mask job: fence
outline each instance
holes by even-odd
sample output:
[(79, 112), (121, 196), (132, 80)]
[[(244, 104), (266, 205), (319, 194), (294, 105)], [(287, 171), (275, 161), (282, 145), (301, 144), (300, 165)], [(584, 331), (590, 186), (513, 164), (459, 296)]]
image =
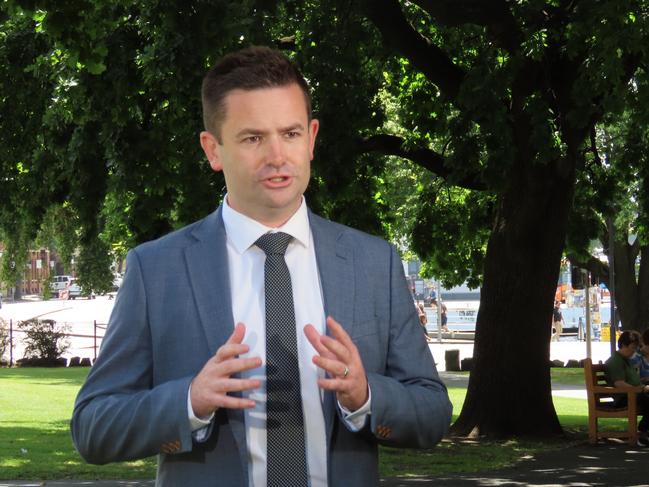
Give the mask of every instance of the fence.
[[(63, 356), (66, 358), (77, 356), (84, 358), (89, 356), (85, 352), (92, 349), (92, 354), (93, 364), (97, 357), (97, 353), (104, 335), (106, 324), (101, 324), (94, 320), (91, 322), (58, 322), (56, 323), (70, 328), (70, 332), (65, 334), (65, 338), (70, 339), (70, 347)], [(0, 321), (0, 329), (5, 329), (8, 333), (8, 351), (10, 368), (15, 364), (15, 358), (24, 348), (22, 338), (26, 332), (16, 326), (19, 322), (14, 323), (11, 318), (7, 324)], [(0, 356), (0, 360), (4, 357)]]

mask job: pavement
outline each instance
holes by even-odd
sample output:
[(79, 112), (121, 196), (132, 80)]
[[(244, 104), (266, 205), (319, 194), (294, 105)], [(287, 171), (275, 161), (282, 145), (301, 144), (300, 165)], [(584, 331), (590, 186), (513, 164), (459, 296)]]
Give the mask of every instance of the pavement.
[[(587, 398), (585, 384), (565, 384), (553, 382), (552, 385), (552, 396), (582, 399), (586, 400)], [(440, 371), (439, 373), (440, 377), (447, 386), (452, 387), (468, 387), (468, 373)]]
[(439, 476), (435, 478), (385, 479), (381, 481), (381, 487), (501, 487), (509, 486), (564, 487), (649, 487), (649, 448), (630, 448), (624, 443), (607, 442), (596, 446), (580, 445), (542, 453), (532, 458), (524, 459), (511, 467), (490, 471)]
[[(435, 478), (387, 478), (381, 480), (379, 487), (521, 487), (525, 486), (546, 487), (649, 487), (649, 448), (629, 448), (626, 444), (611, 441), (595, 446), (584, 444), (542, 453), (531, 458), (523, 459), (513, 466), (496, 470), (439, 476)], [(154, 480), (108, 481), (0, 481), (0, 487), (85, 487), (89, 486), (104, 487), (154, 487)]]

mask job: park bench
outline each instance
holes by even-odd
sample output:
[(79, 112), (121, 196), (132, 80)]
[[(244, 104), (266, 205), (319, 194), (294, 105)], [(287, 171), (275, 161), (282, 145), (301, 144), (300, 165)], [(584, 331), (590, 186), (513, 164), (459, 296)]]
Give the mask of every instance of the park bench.
[[(594, 444), (601, 438), (620, 438), (627, 439), (629, 444), (633, 446), (637, 446), (637, 394), (639, 387), (612, 387), (607, 384), (604, 364), (592, 364), (592, 359), (588, 358), (583, 361), (588, 401), (589, 423), (589, 443)], [(627, 418), (627, 430), (600, 431), (598, 425), (598, 418)], [(615, 395), (627, 394), (627, 407), (615, 407), (613, 402)]]

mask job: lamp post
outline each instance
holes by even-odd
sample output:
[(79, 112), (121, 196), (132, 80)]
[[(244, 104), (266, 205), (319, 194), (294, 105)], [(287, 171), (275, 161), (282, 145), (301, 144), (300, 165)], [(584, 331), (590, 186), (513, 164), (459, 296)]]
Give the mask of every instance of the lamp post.
[(610, 303), (610, 338), (611, 356), (616, 352), (616, 336), (617, 324), (615, 297), (615, 274), (614, 243), (615, 239), (614, 232), (614, 223), (612, 217), (607, 217), (607, 223), (609, 238), (608, 260), (609, 268), (609, 281)]
[(441, 285), (439, 279), (436, 282), (436, 291), (437, 297), (436, 301), (437, 305), (437, 314), (438, 336), (438, 342), (441, 343), (442, 341), (442, 333), (441, 298)]

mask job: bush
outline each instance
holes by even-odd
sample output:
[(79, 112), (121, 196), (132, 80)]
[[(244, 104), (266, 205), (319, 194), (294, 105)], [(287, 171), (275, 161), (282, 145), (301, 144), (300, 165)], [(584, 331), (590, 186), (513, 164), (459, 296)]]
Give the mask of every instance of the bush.
[(43, 365), (49, 363), (52, 365), (57, 366), (62, 363), (60, 359), (62, 354), (66, 352), (71, 345), (67, 337), (68, 326), (59, 325), (53, 320), (45, 320), (31, 319), (19, 323), (17, 328), (24, 332), (25, 336), (23, 342), (25, 347), (24, 356), (27, 360), (26, 363), (35, 361)]
[(9, 333), (7, 325), (5, 321), (0, 318), (0, 365), (6, 364), (5, 363), (4, 357), (9, 347)]

